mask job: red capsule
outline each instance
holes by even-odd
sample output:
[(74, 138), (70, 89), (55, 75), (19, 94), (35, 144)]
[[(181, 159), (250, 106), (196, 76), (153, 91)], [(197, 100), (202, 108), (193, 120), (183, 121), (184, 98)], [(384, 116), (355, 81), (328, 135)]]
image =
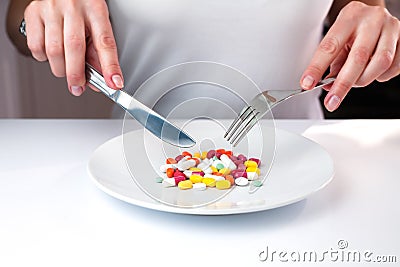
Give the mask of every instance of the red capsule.
[(178, 185), (179, 183), (180, 182), (186, 180), (186, 177), (184, 176), (180, 176), (178, 177), (174, 177), (175, 181), (175, 184)]
[(191, 158), (192, 158), (192, 154), (186, 151), (183, 151), (182, 154), (184, 157), (189, 156)]

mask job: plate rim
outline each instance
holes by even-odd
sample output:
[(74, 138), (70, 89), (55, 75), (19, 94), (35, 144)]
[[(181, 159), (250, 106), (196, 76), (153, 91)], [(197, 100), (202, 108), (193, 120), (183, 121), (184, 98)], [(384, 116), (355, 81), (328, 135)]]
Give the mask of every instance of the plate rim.
[(115, 191), (100, 183), (91, 170), (91, 166), (95, 157), (99, 150), (105, 146), (110, 142), (116, 141), (118, 139), (122, 138), (122, 134), (109, 139), (96, 148), (92, 153), (86, 166), (87, 173), (94, 184), (102, 191), (112, 197), (124, 202), (140, 207), (162, 212), (174, 213), (176, 214), (199, 215), (213, 215), (211, 216), (220, 215), (247, 214), (257, 212), (270, 210), (290, 205), (306, 199), (324, 188), (332, 181), (335, 174), (334, 162), (332, 157), (325, 148), (315, 141), (308, 138), (303, 135), (292, 132), (276, 127), (275, 130), (275, 135), (279, 131), (285, 132), (286, 134), (298, 136), (311, 143), (319, 147), (326, 155), (328, 157), (331, 164), (331, 175), (317, 188), (315, 188), (306, 194), (278, 203), (271, 205), (257, 205), (253, 207), (244, 206), (243, 208), (238, 208), (237, 206), (220, 209), (207, 208), (207, 206), (195, 207), (179, 207), (168, 205), (158, 201), (144, 193), (149, 200), (147, 202), (129, 197)]

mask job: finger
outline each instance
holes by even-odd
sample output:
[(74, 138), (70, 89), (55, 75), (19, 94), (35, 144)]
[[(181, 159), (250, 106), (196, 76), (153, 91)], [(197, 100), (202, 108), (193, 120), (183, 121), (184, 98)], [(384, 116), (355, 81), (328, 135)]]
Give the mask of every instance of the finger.
[[(101, 68), (100, 61), (99, 61), (97, 53), (94, 47), (92, 39), (89, 37), (86, 42), (87, 46), (86, 53), (86, 61), (91, 65), (97, 70), (100, 70)], [(97, 88), (89, 84), (87, 84), (91, 89), (97, 92), (101, 92)]]
[[(348, 53), (347, 49), (344, 47), (339, 53), (337, 57), (335, 59), (331, 64), (330, 66), (330, 70), (329, 74), (325, 77), (325, 79), (327, 78), (336, 77), (340, 71), (344, 64), (347, 59)], [(329, 90), (331, 89), (333, 84), (332, 83), (324, 86), (323, 85), (323, 89), (327, 91), (331, 91)]]
[(387, 81), (392, 78), (396, 76), (400, 75), (400, 39), (397, 44), (397, 48), (395, 56), (391, 66), (388, 70), (377, 78), (377, 79), (379, 82), (383, 82)]
[(107, 6), (104, 1), (104, 8), (93, 9), (95, 12), (90, 13), (90, 25), (94, 46), (97, 52), (101, 66), (101, 70), (105, 80), (108, 86), (114, 89), (119, 89), (123, 88), (123, 81), (122, 72), (119, 64), (116, 44), (112, 29), (111, 24), (109, 20), (104, 18), (108, 18)]
[(377, 27), (370, 27), (367, 23), (358, 30), (358, 34), (351, 48), (347, 59), (340, 71), (330, 91), (325, 98), (324, 103), (327, 110), (332, 112), (337, 109), (341, 102), (358, 79), (364, 70), (375, 48), (376, 44), (381, 32), (381, 28)]
[(41, 16), (39, 16), (40, 12), (40, 7), (38, 2), (34, 1), (27, 7), (25, 11), (24, 18), (26, 23), (27, 43), (28, 47), (30, 50), (34, 58), (39, 61), (46, 61), (47, 59), (45, 48), (45, 34), (44, 25)]
[(328, 76), (326, 77), (336, 77), (342, 68), (346, 61), (348, 57), (349, 52), (347, 48), (345, 47), (344, 47), (333, 61), (330, 66), (330, 72)]
[(45, 30), (45, 40), (46, 52), (53, 74), (57, 77), (65, 77), (65, 66), (63, 40), (63, 20), (60, 15), (52, 14), (45, 24), (46, 25)]
[(396, 48), (399, 37), (400, 27), (399, 21), (393, 17), (389, 17), (385, 22), (384, 26), (383, 26), (381, 35), (379, 39), (378, 44), (374, 53), (368, 65), (362, 74), (356, 82), (357, 86), (366, 86), (372, 82), (388, 70), (392, 65), (396, 52)]
[(339, 15), (337, 20), (328, 32), (321, 42), (311, 61), (309, 65), (306, 69), (301, 78), (301, 86), (305, 89), (309, 89), (313, 88), (320, 79), (326, 70), (338, 55), (344, 47), (346, 43), (350, 38), (353, 33), (355, 28), (354, 23), (349, 23), (349, 20), (342, 20)]
[(67, 80), (69, 87), (70, 92), (74, 95), (78, 96), (82, 94), (84, 90), (86, 81), (85, 74), (85, 55), (86, 51), (85, 36), (85, 27), (83, 18), (78, 14), (72, 11), (69, 13), (65, 14), (64, 23), (64, 38), (65, 60), (65, 64)]

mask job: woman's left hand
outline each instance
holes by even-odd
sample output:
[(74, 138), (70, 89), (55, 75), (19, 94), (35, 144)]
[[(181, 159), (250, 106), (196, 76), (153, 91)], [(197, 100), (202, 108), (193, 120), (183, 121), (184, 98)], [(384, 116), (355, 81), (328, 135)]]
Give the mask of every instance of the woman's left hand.
[(330, 111), (336, 110), (346, 95), (352, 87), (362, 87), (367, 85), (376, 80), (382, 82), (386, 81), (400, 74), (400, 24), (399, 20), (390, 14), (385, 8), (377, 6), (370, 6), (357, 1), (353, 1), (342, 9), (335, 22), (321, 42), (310, 63), (301, 78), (301, 86), (305, 89), (312, 89), (322, 77), (329, 66), (330, 68), (329, 77), (336, 76), (337, 78), (333, 85), (327, 88), (329, 91), (324, 101), (325, 108)]

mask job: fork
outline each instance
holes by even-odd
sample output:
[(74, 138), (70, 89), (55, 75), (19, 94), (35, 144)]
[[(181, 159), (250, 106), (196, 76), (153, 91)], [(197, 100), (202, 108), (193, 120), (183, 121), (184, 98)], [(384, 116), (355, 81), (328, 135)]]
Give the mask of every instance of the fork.
[[(244, 107), (236, 119), (232, 123), (223, 137), (235, 147), (243, 138), (249, 131), (268, 111), (276, 106), (280, 103), (296, 95), (302, 94), (311, 90), (305, 90), (300, 88), (295, 90), (267, 90), (261, 93), (254, 97), (248, 105)], [(337, 78), (327, 78), (320, 81), (317, 84), (312, 90), (319, 88), (332, 83)]]

